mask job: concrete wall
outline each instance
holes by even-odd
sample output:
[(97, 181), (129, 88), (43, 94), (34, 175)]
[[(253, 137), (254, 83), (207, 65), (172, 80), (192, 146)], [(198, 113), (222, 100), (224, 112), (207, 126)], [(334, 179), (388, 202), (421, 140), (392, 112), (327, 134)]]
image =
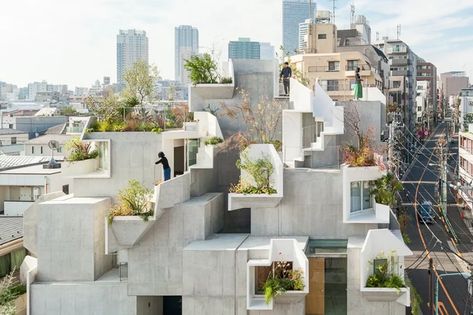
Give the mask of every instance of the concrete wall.
[[(36, 214), (37, 230), (36, 241), (38, 260), (38, 281), (91, 281), (95, 280), (111, 268), (112, 256), (105, 256), (104, 231), (104, 218), (111, 205), (110, 198), (71, 198), (64, 197), (40, 203)], [(51, 228), (51, 222), (57, 222), (58, 224)]]
[(192, 241), (201, 240), (223, 228), (223, 212), (225, 211), (222, 194), (214, 193), (200, 196), (166, 210), (161, 217), (146, 234), (139, 244), (128, 251), (128, 293), (132, 295), (182, 295), (183, 260), (183, 248)]
[[(135, 179), (147, 187), (152, 188), (157, 181), (162, 180), (162, 166), (153, 164), (158, 160), (157, 155), (162, 149), (162, 135), (149, 132), (110, 132), (98, 133), (88, 133), (85, 139), (111, 139), (111, 148), (110, 152), (111, 158), (111, 177), (97, 178), (78, 178), (74, 179), (74, 191), (75, 196), (115, 196), (119, 190), (127, 186), (129, 179)], [(165, 152), (171, 166), (173, 162), (172, 149)]]
[[(127, 289), (126, 282), (101, 283), (87, 282), (67, 282), (63, 283), (33, 283), (31, 286), (31, 315), (82, 315), (86, 314), (103, 315), (112, 315), (150, 314), (145, 312), (141, 313), (137, 313), (137, 297), (127, 295)], [(157, 312), (155, 314), (159, 315), (161, 313)]]
[(369, 229), (377, 228), (376, 224), (343, 224), (342, 191), (342, 174), (340, 170), (326, 170), (322, 171), (311, 169), (284, 169), (284, 197), (278, 207), (268, 209), (256, 208), (251, 210), (251, 235), (279, 235), (283, 236), (300, 235), (306, 235), (312, 238), (323, 239), (341, 239), (357, 235), (365, 235)]
[(354, 243), (351, 239), (348, 244), (347, 255), (347, 266), (350, 266), (347, 269), (347, 315), (357, 315), (361, 314), (366, 315), (393, 314), (391, 315), (402, 315), (406, 314), (406, 307), (396, 302), (379, 302), (367, 301), (362, 295), (360, 288), (360, 256), (362, 241), (357, 239)]

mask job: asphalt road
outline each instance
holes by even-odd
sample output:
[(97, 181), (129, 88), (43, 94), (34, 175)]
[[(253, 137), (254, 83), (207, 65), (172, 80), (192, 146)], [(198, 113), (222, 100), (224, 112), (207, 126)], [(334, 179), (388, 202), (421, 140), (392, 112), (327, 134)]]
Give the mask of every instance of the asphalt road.
[[(403, 203), (408, 215), (408, 220), (406, 232), (411, 242), (409, 246), (414, 253), (414, 256), (406, 258), (405, 264), (407, 268), (406, 273), (423, 300), (421, 304), (423, 314), (430, 314), (429, 279), (428, 268), (429, 258), (433, 259), (434, 272), (432, 276), (434, 289), (439, 274), (467, 271), (466, 264), (448, 250), (450, 249), (458, 253), (469, 261), (473, 261), (471, 254), (473, 250), (473, 237), (460, 217), (459, 209), (455, 206), (454, 190), (448, 189), (448, 217), (460, 240), (457, 245), (453, 240), (447, 229), (445, 221), (441, 215), (437, 191), (439, 177), (438, 154), (435, 149), (439, 137), (445, 134), (446, 127), (443, 123), (435, 131), (431, 138), (425, 141), (425, 146), (418, 150), (410, 169), (406, 174), (404, 181)], [(439, 314), (470, 314), (470, 303), (467, 290), (467, 280), (461, 276), (450, 276), (439, 279)], [(422, 201), (431, 201), (435, 210), (439, 215), (434, 224), (425, 225), (416, 213)], [(454, 181), (453, 171), (456, 166), (458, 148), (456, 141), (449, 144), (450, 157), (449, 162), (451, 173), (448, 179)]]

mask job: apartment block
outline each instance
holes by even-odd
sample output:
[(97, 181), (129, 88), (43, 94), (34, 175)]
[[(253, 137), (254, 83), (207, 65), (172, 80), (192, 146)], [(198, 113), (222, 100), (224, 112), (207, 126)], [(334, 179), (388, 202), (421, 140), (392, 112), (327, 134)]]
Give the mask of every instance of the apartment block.
[(193, 56), (198, 54), (199, 44), (199, 34), (198, 29), (189, 25), (181, 25), (175, 28), (175, 77), (176, 81), (186, 84), (190, 82), (187, 71), (184, 67), (185, 61)]
[(436, 123), (438, 114), (442, 111), (439, 107), (437, 101), (438, 97), (437, 76), (437, 69), (435, 65), (422, 59), (417, 59), (417, 79), (418, 87), (420, 82), (427, 82), (426, 94), (427, 100), (427, 106), (431, 114), (431, 119)]
[(124, 79), (123, 77), (127, 69), (133, 66), (137, 61), (141, 60), (148, 63), (148, 39), (145, 31), (132, 29), (128, 30), (120, 30), (116, 38), (117, 48), (117, 82), (120, 88), (124, 86)]

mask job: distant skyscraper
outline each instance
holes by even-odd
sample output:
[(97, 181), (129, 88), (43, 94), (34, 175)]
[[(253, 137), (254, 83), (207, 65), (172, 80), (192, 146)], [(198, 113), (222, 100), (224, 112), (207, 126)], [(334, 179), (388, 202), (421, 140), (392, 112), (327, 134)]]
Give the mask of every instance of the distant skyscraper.
[(125, 73), (125, 71), (135, 64), (137, 61), (142, 60), (148, 63), (148, 39), (145, 31), (135, 30), (120, 30), (117, 36), (117, 82), (120, 89), (124, 87), (124, 81), (123, 77)]
[(194, 55), (198, 54), (199, 40), (199, 36), (198, 29), (188, 25), (181, 25), (175, 28), (175, 79), (180, 82), (185, 83), (189, 82), (188, 74), (184, 67), (185, 61)]
[(283, 40), (282, 40), (284, 49), (291, 54), (294, 54), (297, 50), (299, 46), (299, 24), (304, 22), (308, 19), (314, 18), (314, 12), (316, 12), (316, 3), (311, 0), (282, 0), (283, 20), (282, 19), (283, 26)]
[(251, 41), (250, 38), (239, 38), (238, 41), (230, 41), (228, 45), (228, 55), (229, 59), (260, 59), (260, 43), (258, 42)]
[(260, 59), (263, 60), (271, 60), (276, 59), (274, 45), (273, 47), (270, 43), (262, 42), (260, 44)]

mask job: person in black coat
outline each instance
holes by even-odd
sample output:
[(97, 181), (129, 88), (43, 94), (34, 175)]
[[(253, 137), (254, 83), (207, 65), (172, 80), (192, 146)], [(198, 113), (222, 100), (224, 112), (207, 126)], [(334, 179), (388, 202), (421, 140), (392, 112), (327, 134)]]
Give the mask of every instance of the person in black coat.
[(170, 179), (171, 175), (171, 168), (170, 168), (168, 160), (163, 152), (159, 152), (158, 154), (159, 160), (155, 162), (156, 166), (158, 164), (162, 164), (163, 168), (164, 177), (164, 181), (166, 181)]

